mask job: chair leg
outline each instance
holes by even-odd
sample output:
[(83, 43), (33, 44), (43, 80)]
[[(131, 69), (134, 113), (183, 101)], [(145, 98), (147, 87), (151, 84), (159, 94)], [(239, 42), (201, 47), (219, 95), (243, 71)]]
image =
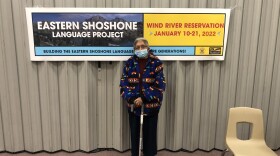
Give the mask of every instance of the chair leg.
[(228, 149), (225, 149), (225, 151), (224, 149), (221, 155), (221, 156), (225, 156), (226, 152), (228, 152)]

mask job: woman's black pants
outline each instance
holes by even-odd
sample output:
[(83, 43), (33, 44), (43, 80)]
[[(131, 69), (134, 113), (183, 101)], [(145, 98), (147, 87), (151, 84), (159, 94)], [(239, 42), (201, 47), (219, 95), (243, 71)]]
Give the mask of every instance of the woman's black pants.
[[(158, 117), (158, 113), (156, 113), (151, 116), (144, 116), (143, 129), (143, 150), (144, 156), (155, 156), (157, 153), (157, 127)], [(131, 152), (132, 156), (138, 156), (139, 154), (139, 147), (140, 127), (140, 117), (129, 111), (129, 120), (131, 136)]]

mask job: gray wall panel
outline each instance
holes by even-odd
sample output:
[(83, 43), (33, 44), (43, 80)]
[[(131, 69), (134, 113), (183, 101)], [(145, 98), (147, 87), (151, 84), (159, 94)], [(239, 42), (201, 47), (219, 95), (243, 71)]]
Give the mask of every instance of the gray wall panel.
[(173, 149), (174, 150), (178, 150), (182, 148), (183, 139), (182, 136), (184, 130), (183, 127), (184, 109), (181, 108), (184, 108), (185, 100), (184, 92), (185, 88), (185, 77), (184, 79), (185, 73), (185, 67), (183, 62), (177, 61), (176, 62), (176, 66), (175, 71), (176, 76), (173, 82), (179, 82), (181, 83), (176, 83), (175, 89), (175, 93), (173, 105), (170, 106), (173, 107), (174, 107), (174, 118), (172, 122), (174, 123), (173, 129), (174, 127), (173, 134), (174, 132), (174, 137), (172, 141), (174, 142)]
[(200, 62), (197, 61), (193, 62), (186, 62), (186, 73), (185, 100), (186, 100), (185, 104), (184, 121), (185, 119), (184, 126), (184, 133), (182, 134), (184, 138), (183, 142), (184, 144), (183, 148), (188, 150), (193, 151), (198, 148), (199, 148), (200, 126), (201, 114), (202, 98), (202, 88), (203, 76), (202, 78), (203, 70), (203, 65), (202, 67), (203, 62)]
[(123, 137), (122, 132), (123, 130), (121, 126), (122, 124), (122, 113), (124, 113), (122, 110), (123, 105), (121, 105), (121, 98), (119, 92), (119, 79), (121, 76), (122, 68), (123, 66), (122, 62), (113, 62), (113, 64), (111, 65), (113, 68), (111, 72), (112, 80), (113, 83), (111, 88), (112, 96), (111, 105), (112, 103), (112, 143), (112, 147), (120, 151), (124, 148), (121, 146)]
[[(29, 51), (24, 7), (28, 6), (43, 7), (125, 7), (184, 8), (235, 8), (231, 13), (230, 27), (225, 61), (164, 61), (164, 73), (166, 77), (167, 86), (158, 122), (158, 149), (178, 150), (182, 149), (193, 151), (197, 149), (210, 150), (214, 148), (219, 149), (224, 149), (228, 112), (229, 107), (244, 106), (259, 108), (263, 109), (267, 144), (274, 149), (280, 148), (280, 112), (280, 62), (280, 23), (279, 19), (280, 11), (280, 0), (265, 1), (261, 0), (173, 0), (146, 0), (142, 1), (130, 0), (34, 0), (16, 1), (2, 0), (0, 4), (0, 99), (0, 151), (9, 151), (14, 152), (24, 150), (33, 152), (42, 150), (53, 151), (62, 149), (68, 151), (80, 150), (89, 151), (99, 148), (112, 148), (122, 151), (130, 149), (130, 141), (127, 109), (124, 102), (119, 95), (119, 82), (124, 62), (101, 62), (100, 69), (97, 62), (86, 61), (74, 62), (30, 62)], [(238, 135), (245, 139), (249, 137), (249, 127), (244, 125), (239, 128)]]
[(174, 119), (176, 115), (176, 106), (175, 101), (176, 93), (176, 86), (171, 84), (174, 82), (176, 82), (176, 62), (173, 61), (166, 64), (165, 68), (167, 68), (168, 74), (167, 72), (166, 79), (167, 84), (166, 87), (166, 103), (164, 103), (166, 106), (166, 112), (162, 112), (167, 116), (166, 121), (166, 126), (165, 124), (166, 132), (166, 136), (165, 134), (166, 140), (166, 145), (165, 147), (169, 149), (174, 149), (174, 145), (175, 139), (174, 141), (175, 133), (175, 128), (176, 130)]
[(149, 7), (156, 8), (166, 8), (170, 7), (170, 0), (150, 0), (150, 2), (151, 6)]
[[(0, 111), (0, 122), (1, 120), (0, 127), (0, 150), (3, 151), (5, 150), (4, 136), (3, 129), (2, 114)], [(0, 101), (0, 107), (1, 105), (1, 99)]]
[(27, 31), (26, 20), (20, 16), (26, 12), (22, 6), (33, 6), (30, 2), (26, 3), (25, 1), (11, 1), (13, 10), (13, 23), (16, 25), (23, 25), (20, 27), (14, 27), (16, 39), (15, 37), (15, 46), (17, 50), (19, 82), (20, 86), (20, 91), (22, 110), (23, 129), (24, 135), (24, 141), (25, 149), (29, 151), (36, 151), (41, 150), (43, 146), (41, 138), (42, 138), (41, 120), (40, 111), (40, 105), (38, 79), (37, 69), (38, 69), (37, 63), (33, 63), (28, 60), (30, 60), (29, 55), (28, 42), (25, 38), (27, 35)]
[(136, 0), (131, 0), (131, 4), (130, 2), (131, 6), (129, 7), (136, 8), (141, 8), (150, 7), (151, 5), (151, 0), (140, 0), (142, 1)]
[(98, 127), (98, 146), (99, 148), (103, 148), (107, 146), (107, 106), (107, 98), (105, 98), (106, 96), (106, 78), (107, 80), (106, 71), (106, 66), (107, 62), (101, 62), (101, 67), (103, 67), (99, 69), (97, 75), (98, 73), (98, 77), (97, 96), (97, 103), (98, 103), (97, 107), (98, 113), (97, 111)]
[(89, 84), (89, 63), (87, 62), (84, 63), (82, 62), (78, 64), (78, 84), (79, 102), (78, 100), (79, 105), (77, 106), (79, 106), (78, 111), (79, 109), (79, 131), (80, 141), (79, 139), (80, 144), (80, 148), (85, 151), (89, 151), (90, 147), (89, 148), (90, 132), (90, 117), (91, 119), (90, 115), (91, 111), (90, 111), (88, 103), (89, 103), (89, 96), (90, 98), (89, 92), (90, 94), (89, 87), (90, 89)]
[(0, 1), (1, 22), (2, 34), (1, 38), (3, 45), (2, 50), (1, 61), (3, 65), (1, 70), (5, 70), (2, 74), (1, 101), (3, 98), (3, 102), (1, 102), (3, 126), (5, 142), (5, 148), (12, 151), (23, 150), (24, 148), (24, 141), (22, 117), (22, 111), (20, 95), (19, 76), (17, 65), (18, 63), (17, 54), (17, 50), (15, 46), (15, 32), (14, 28), (16, 27), (13, 21), (13, 14), (11, 1), (7, 0)]
[(62, 127), (60, 120), (61, 120), (60, 116), (59, 93), (59, 89), (58, 85), (59, 85), (57, 74), (58, 73), (57, 64), (52, 62), (38, 62), (39, 87), (40, 98), (41, 118), (42, 130), (43, 138), (42, 136), (43, 148), (44, 150), (48, 150), (53, 151), (57, 150), (61, 148), (61, 125)]
[(189, 4), (189, 0), (175, 0), (171, 2), (170, 5), (171, 8), (188, 8)]
[(88, 69), (88, 88), (89, 86), (88, 93), (89, 99), (88, 103), (89, 115), (89, 136), (88, 141), (89, 149), (92, 150), (97, 148), (98, 146), (98, 120), (97, 116), (98, 108), (98, 103), (97, 98), (98, 93), (97, 89), (98, 83), (97, 84), (98, 79), (97, 75), (98, 71), (98, 67), (96, 62), (88, 62), (89, 65), (87, 71)]
[(268, 114), (267, 121), (266, 134), (267, 144), (271, 147), (275, 149), (280, 147), (280, 141), (279, 143), (280, 137), (279, 131), (280, 129), (280, 104), (279, 106), (280, 100), (280, 60), (280, 30), (280, 16), (278, 16), (278, 24), (277, 39), (275, 51), (274, 63), (272, 80), (270, 97)]
[(274, 59), (276, 45), (277, 31), (279, 14), (279, 10), (280, 6), (279, 1), (270, 1), (263, 4), (262, 10), (262, 14), (260, 26), (260, 33), (259, 38), (258, 51), (256, 67), (255, 81), (254, 82), (253, 101), (252, 106), (258, 108), (262, 109), (265, 117), (264, 120), (265, 124), (263, 125), (266, 126), (269, 105), (266, 104), (270, 101), (271, 86), (272, 82), (273, 68), (274, 63), (279, 62)]
[[(0, 60), (1, 58), (0, 67), (0, 74), (1, 72), (0, 79), (0, 112), (0, 120), (0, 149), (1, 151), (5, 150), (5, 143), (3, 122), (2, 115), (3, 117), (2, 108), (3, 104), (1, 103), (6, 102), (7, 104), (7, 100), (6, 97), (4, 97), (6, 94), (3, 87), (5, 86), (5, 80), (6, 78), (4, 74), (5, 73), (4, 54), (4, 41), (3, 39), (4, 37), (2, 24), (0, 24)], [(0, 14), (0, 20), (2, 23), (2, 17)], [(0, 9), (2, 5), (0, 2)]]
[(219, 92), (220, 70), (220, 62), (206, 61), (208, 62), (204, 62), (203, 72), (202, 93), (201, 117), (200, 124), (200, 132), (199, 147), (205, 149), (209, 150), (214, 148), (215, 143), (216, 121), (217, 117), (218, 97), (220, 97), (216, 94)]

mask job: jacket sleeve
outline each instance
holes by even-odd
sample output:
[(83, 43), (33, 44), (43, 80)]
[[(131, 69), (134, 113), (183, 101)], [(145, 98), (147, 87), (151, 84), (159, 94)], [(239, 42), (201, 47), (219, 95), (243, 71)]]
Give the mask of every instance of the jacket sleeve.
[(158, 60), (158, 64), (155, 69), (155, 81), (153, 85), (148, 88), (145, 88), (143, 92), (145, 98), (148, 102), (155, 99), (160, 103), (162, 101), (163, 97), (163, 93), (165, 90), (165, 88), (166, 84), (164, 75), (163, 70), (163, 66), (162, 62)]
[(123, 73), (120, 81), (120, 91), (121, 95), (128, 103), (133, 104), (134, 100), (137, 98), (134, 92), (133, 93), (129, 85), (128, 78), (129, 65), (127, 61), (126, 64), (123, 69)]

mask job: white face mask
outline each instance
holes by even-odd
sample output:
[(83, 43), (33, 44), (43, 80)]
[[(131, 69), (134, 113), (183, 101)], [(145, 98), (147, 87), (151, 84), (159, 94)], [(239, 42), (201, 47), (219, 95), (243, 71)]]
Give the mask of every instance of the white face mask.
[(146, 49), (142, 49), (144, 50), (135, 50), (135, 55), (140, 58), (144, 58), (147, 57), (148, 53), (148, 50)]

